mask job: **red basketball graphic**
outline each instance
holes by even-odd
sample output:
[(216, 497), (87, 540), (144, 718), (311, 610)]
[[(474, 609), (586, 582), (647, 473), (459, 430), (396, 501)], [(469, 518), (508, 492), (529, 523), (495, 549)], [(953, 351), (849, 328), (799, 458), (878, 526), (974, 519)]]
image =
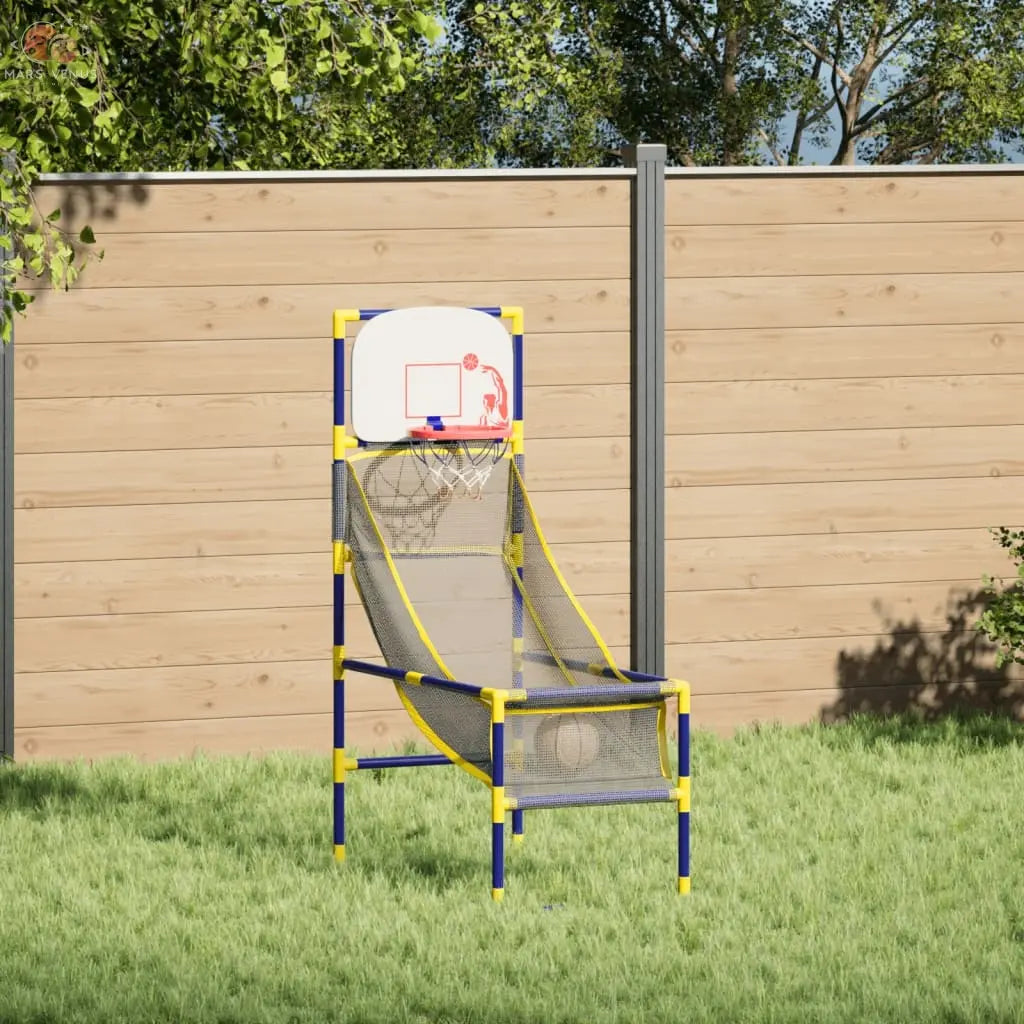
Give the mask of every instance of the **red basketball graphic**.
[(473, 353), (468, 353), (463, 357), (462, 364), (465, 370), (470, 371), (474, 370), (477, 368), (479, 361), (477, 355)]

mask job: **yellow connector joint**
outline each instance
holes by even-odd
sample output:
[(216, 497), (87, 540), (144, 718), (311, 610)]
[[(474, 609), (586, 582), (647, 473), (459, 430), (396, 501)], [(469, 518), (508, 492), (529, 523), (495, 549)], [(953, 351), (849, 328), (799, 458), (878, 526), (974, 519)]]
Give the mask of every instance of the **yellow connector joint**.
[(502, 902), (504, 894), (504, 890), (500, 888), (492, 888), (492, 899), (496, 902)]
[(337, 862), (341, 862), (345, 860), (345, 848), (344, 844), (334, 846), (334, 857)]
[(333, 677), (335, 681), (341, 681), (344, 677), (344, 669), (343, 665), (345, 654), (345, 648), (343, 645), (333, 647)]
[(349, 558), (346, 543), (336, 540), (333, 544), (333, 571), (335, 575), (343, 575), (345, 571), (345, 565)]
[(691, 695), (689, 683), (684, 681), (670, 680), (668, 685), (664, 686), (662, 689), (663, 694), (668, 695), (677, 694), (679, 702), (678, 713), (683, 714), (689, 714), (691, 709), (691, 704), (690, 699)]
[(512, 450), (512, 455), (522, 455), (524, 452), (524, 428), (522, 420), (514, 420), (512, 424), (512, 432), (511, 436)]
[(689, 777), (679, 778), (678, 787), (672, 791), (677, 803), (679, 813), (685, 813), (691, 811), (691, 789)]
[(500, 309), (502, 318), (511, 320), (511, 333), (514, 335), (522, 335), (524, 328), (524, 315), (523, 308), (518, 306), (502, 306)]
[(492, 709), (492, 722), (503, 722), (505, 717), (505, 704), (510, 698), (510, 691), (492, 688), (483, 688), (480, 693), (480, 697), (491, 705)]
[(347, 324), (353, 322), (358, 322), (360, 318), (358, 309), (339, 309), (334, 311), (333, 316), (333, 333), (335, 338), (340, 339), (345, 337), (347, 332)]
[(689, 877), (679, 877), (678, 882), (678, 893), (681, 895), (686, 895), (691, 893), (691, 881)]
[(333, 782), (343, 784), (346, 780), (346, 775), (347, 761), (344, 748), (335, 748), (333, 751)]
[(348, 437), (345, 425), (333, 425), (333, 460), (340, 461), (344, 459), (348, 446)]
[(528, 697), (527, 689), (518, 688), (507, 691), (505, 701), (511, 703), (518, 703), (525, 702)]
[(497, 824), (504, 823), (506, 810), (506, 802), (503, 786), (492, 787), (492, 823)]

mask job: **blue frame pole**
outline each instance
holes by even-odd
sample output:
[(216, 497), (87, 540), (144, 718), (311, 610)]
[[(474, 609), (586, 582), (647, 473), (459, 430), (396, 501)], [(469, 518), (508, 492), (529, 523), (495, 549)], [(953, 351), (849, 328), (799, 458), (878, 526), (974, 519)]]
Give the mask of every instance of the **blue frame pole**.
[(689, 689), (679, 693), (678, 734), (679, 775), (678, 784), (679, 789), (678, 810), (678, 890), (680, 894), (689, 893), (690, 889), (690, 746), (690, 710)]
[(333, 844), (335, 860), (342, 861), (345, 857), (345, 789), (346, 767), (345, 740), (345, 630), (344, 615), (346, 555), (344, 529), (344, 500), (346, 445), (344, 404), (345, 348), (348, 321), (360, 318), (357, 310), (339, 310), (334, 312), (332, 353), (333, 363), (332, 502), (333, 627), (333, 744), (332, 761), (333, 809)]
[(504, 834), (505, 812), (504, 779), (504, 731), (505, 703), (503, 694), (492, 695), (491, 728), (492, 777), (492, 898), (496, 901), (501, 901), (504, 894)]
[[(524, 339), (522, 329), (522, 312), (513, 313), (512, 335), (514, 376), (513, 418), (514, 423), (513, 450), (513, 459), (519, 473), (525, 479), (525, 448), (523, 422), (524, 406)], [(523, 659), (524, 619), (523, 599), (520, 589), (513, 587), (513, 642), (516, 653), (514, 679), (515, 688), (521, 689), (523, 684), (522, 663)], [(512, 528), (517, 559), (515, 569), (521, 582), (524, 576), (523, 557), (524, 513), (522, 497), (517, 491), (514, 497), (512, 514), (513, 518)], [(512, 814), (512, 836), (514, 844), (524, 842), (524, 811), (515, 808)], [(513, 728), (514, 748), (522, 755), (521, 723), (517, 720)]]

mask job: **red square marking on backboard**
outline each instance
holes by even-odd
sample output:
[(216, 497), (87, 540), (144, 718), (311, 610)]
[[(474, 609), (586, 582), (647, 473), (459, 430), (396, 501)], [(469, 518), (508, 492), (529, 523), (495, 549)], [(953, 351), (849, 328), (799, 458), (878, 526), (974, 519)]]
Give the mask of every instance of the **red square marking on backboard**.
[(410, 363), (405, 365), (405, 419), (425, 420), (429, 416), (460, 418), (462, 414), (462, 364), (458, 362), (439, 363)]

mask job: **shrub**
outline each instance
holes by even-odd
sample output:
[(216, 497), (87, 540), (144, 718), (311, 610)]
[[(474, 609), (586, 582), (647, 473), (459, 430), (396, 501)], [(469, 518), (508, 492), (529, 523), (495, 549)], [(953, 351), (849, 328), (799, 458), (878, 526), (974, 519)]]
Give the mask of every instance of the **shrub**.
[(984, 577), (985, 592), (991, 597), (986, 609), (978, 621), (977, 628), (997, 645), (997, 663), (999, 667), (1011, 662), (1024, 663), (1024, 530), (1012, 531), (1004, 526), (992, 531), (1001, 547), (1009, 552), (1017, 567), (1017, 579), (1007, 585), (989, 576)]

